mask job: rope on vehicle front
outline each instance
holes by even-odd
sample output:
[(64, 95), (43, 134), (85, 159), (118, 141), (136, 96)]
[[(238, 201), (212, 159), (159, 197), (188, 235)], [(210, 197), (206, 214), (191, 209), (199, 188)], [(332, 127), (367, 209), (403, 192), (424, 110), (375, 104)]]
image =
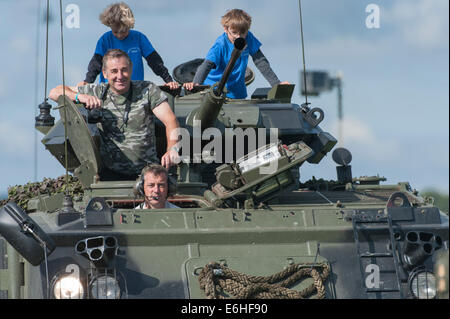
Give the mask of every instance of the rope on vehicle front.
[[(321, 299), (325, 298), (326, 294), (324, 283), (330, 274), (330, 268), (328, 264), (324, 263), (300, 263), (292, 265), (280, 272), (270, 276), (257, 276), (247, 275), (233, 270), (216, 262), (209, 262), (201, 271), (199, 275), (199, 281), (201, 290), (203, 290), (207, 299), (224, 299), (228, 298), (245, 299), (302, 299), (313, 296), (317, 299)], [(314, 282), (304, 289), (300, 291), (290, 288), (296, 283), (309, 277), (313, 278)]]

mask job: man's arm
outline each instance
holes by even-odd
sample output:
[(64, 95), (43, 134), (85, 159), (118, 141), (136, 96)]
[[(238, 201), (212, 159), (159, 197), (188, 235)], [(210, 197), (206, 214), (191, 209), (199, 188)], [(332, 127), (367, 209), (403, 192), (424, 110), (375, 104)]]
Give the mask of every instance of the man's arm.
[(153, 109), (153, 114), (165, 125), (166, 129), (167, 149), (166, 153), (162, 156), (161, 161), (161, 165), (167, 168), (173, 165), (178, 164), (179, 160), (179, 156), (177, 151), (171, 148), (178, 142), (178, 134), (176, 134), (176, 131), (179, 127), (179, 125), (176, 117), (166, 100)]
[(72, 88), (74, 87), (65, 86), (59, 85), (51, 90), (49, 93), (49, 98), (55, 101), (57, 101), (59, 97), (64, 94), (70, 99), (85, 104), (87, 108), (91, 109), (94, 108), (101, 108), (101, 100), (96, 97), (91, 95), (79, 93)]

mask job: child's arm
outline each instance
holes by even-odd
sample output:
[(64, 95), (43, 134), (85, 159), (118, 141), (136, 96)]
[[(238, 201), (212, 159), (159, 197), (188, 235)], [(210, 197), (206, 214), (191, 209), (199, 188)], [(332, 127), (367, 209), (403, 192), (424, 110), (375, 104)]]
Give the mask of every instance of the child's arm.
[(212, 61), (205, 59), (202, 63), (197, 69), (196, 73), (194, 77), (193, 82), (197, 84), (202, 84), (212, 69), (216, 68), (216, 66)]
[(94, 83), (95, 80), (97, 76), (101, 71), (102, 67), (102, 61), (103, 57), (100, 55), (96, 53), (94, 55), (89, 63), (88, 68), (84, 82), (89, 83)]
[(252, 57), (255, 65), (262, 74), (270, 84), (272, 87), (277, 84), (281, 82), (276, 75), (270, 66), (270, 65), (267, 59), (261, 51), (262, 50), (258, 50)]
[(163, 79), (165, 83), (169, 84), (174, 82), (172, 78), (169, 73), (168, 69), (164, 66), (164, 63), (160, 55), (155, 51), (154, 51), (145, 58), (149, 66), (155, 74), (159, 76)]
[(183, 85), (186, 89), (191, 90), (192, 90), (195, 85), (201, 85), (204, 81), (208, 75), (211, 70), (212, 69), (216, 68), (216, 65), (212, 61), (205, 59), (202, 63), (197, 69), (196, 73), (192, 82), (184, 83)]

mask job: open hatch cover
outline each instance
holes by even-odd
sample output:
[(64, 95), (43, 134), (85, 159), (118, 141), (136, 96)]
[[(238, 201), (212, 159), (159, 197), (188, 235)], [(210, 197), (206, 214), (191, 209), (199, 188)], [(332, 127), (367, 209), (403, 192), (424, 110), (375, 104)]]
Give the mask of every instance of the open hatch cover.
[[(101, 160), (99, 151), (91, 135), (84, 116), (82, 115), (83, 109), (75, 104), (66, 96), (61, 95), (58, 99), (58, 106), (60, 113), (61, 120), (67, 128), (67, 133), (68, 139), (81, 165), (74, 170), (74, 175), (78, 177), (84, 188), (88, 188), (95, 180), (98, 173), (101, 168)], [(67, 120), (64, 115), (66, 109), (67, 111)]]

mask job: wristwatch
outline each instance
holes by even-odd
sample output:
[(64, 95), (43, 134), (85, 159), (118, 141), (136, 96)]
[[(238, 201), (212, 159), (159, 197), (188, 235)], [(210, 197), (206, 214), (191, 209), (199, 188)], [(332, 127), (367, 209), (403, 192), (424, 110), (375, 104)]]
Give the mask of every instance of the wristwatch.
[(180, 148), (175, 145), (171, 147), (170, 150), (172, 150), (178, 153), (179, 153), (180, 149)]

